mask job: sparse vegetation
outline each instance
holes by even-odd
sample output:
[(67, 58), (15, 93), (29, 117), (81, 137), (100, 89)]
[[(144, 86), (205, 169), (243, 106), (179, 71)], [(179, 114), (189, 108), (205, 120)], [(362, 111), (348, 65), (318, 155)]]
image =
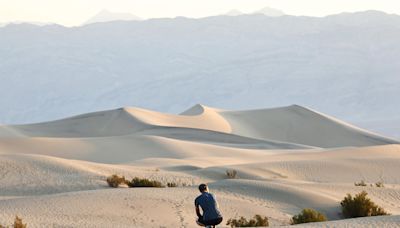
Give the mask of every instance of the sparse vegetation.
[[(11, 227), (16, 228), (27, 228), (27, 224), (25, 224), (21, 221), (23, 220), (17, 216), (16, 215), (13, 226)], [(0, 228), (8, 228), (8, 226), (4, 226), (0, 225)]]
[(119, 187), (119, 185), (124, 184), (128, 183), (127, 182), (124, 176), (120, 177), (118, 175), (114, 174), (115, 175), (110, 176), (107, 178), (107, 182), (110, 187), (114, 187), (115, 188)]
[[(113, 174), (107, 178), (107, 182), (110, 187), (118, 188), (121, 184), (125, 184), (129, 187), (164, 187), (162, 183), (158, 181), (146, 179), (147, 178), (142, 178), (136, 177), (129, 181), (123, 176), (121, 177), (115, 174)], [(179, 186), (176, 183), (170, 182), (166, 184), (169, 187), (175, 187)]]
[(172, 182), (168, 182), (167, 185), (169, 187), (176, 187), (179, 185), (177, 184)]
[(14, 221), (14, 228), (26, 228), (27, 226), (27, 224), (25, 224), (21, 221), (23, 220), (17, 216), (16, 217)]
[(164, 187), (161, 182), (156, 181), (154, 180), (150, 180), (145, 178), (141, 178), (135, 177), (129, 182), (127, 182), (127, 185), (130, 187)]
[(357, 194), (353, 197), (351, 194), (347, 194), (347, 195), (341, 203), (342, 209), (342, 213), (345, 218), (353, 218), (360, 217), (373, 216), (388, 215), (388, 213), (382, 208), (378, 206), (367, 197), (367, 192), (363, 191), (361, 193)]
[(230, 219), (227, 221), (227, 225), (229, 225), (232, 227), (265, 227), (269, 226), (269, 222), (267, 217), (263, 217), (260, 215), (255, 215), (252, 219), (248, 220), (246, 218), (242, 217), (241, 217), (238, 219)]
[(325, 215), (313, 209), (307, 208), (308, 209), (303, 209), (300, 214), (293, 216), (292, 219), (291, 224), (297, 224), (315, 222), (320, 222), (327, 221), (327, 219)]
[(237, 171), (233, 169), (228, 169), (230, 170), (226, 170), (226, 174), (228, 178), (233, 179), (235, 179), (237, 175)]
[(361, 182), (355, 182), (354, 185), (357, 186), (367, 186), (367, 185), (364, 180), (359, 181)]
[[(354, 185), (357, 186), (368, 186), (368, 185), (364, 180), (359, 181), (361, 182), (355, 182)], [(384, 183), (383, 181), (379, 181), (375, 183), (376, 188), (377, 187), (384, 187)], [(369, 184), (370, 187), (373, 187), (374, 186), (371, 182), (371, 184)]]

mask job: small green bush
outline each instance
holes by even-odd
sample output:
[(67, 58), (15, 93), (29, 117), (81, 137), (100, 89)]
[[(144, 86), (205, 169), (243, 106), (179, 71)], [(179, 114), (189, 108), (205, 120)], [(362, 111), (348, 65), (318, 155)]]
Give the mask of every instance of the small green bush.
[(361, 180), (361, 181), (357, 183), (356, 181), (354, 184), (356, 186), (367, 186), (367, 185), (364, 180)]
[(126, 182), (126, 180), (124, 176), (120, 177), (118, 175), (114, 174), (114, 175), (108, 177), (107, 180), (106, 180), (109, 186), (112, 187), (116, 188), (120, 186), (119, 185), (127, 183)]
[(384, 187), (384, 183), (382, 181), (378, 181), (380, 182), (375, 183), (376, 187), (382, 187), (383, 188)]
[(303, 209), (300, 214), (293, 216), (292, 219), (291, 224), (297, 224), (315, 222), (320, 222), (327, 221), (327, 219), (325, 215), (313, 209), (307, 208), (308, 209)]
[(226, 170), (226, 174), (228, 178), (233, 179), (235, 179), (237, 175), (237, 171), (233, 169), (229, 169), (231, 170)]
[(136, 177), (131, 180), (133, 181), (127, 182), (127, 184), (130, 187), (165, 187), (159, 182), (154, 180), (150, 180), (145, 178), (141, 179), (141, 178)]
[(248, 220), (246, 218), (242, 217), (239, 218), (241, 219), (230, 219), (228, 220), (226, 225), (230, 225), (232, 227), (265, 227), (269, 226), (269, 222), (267, 217), (263, 217), (260, 215), (255, 215), (252, 219)]
[(348, 194), (347, 195), (341, 202), (342, 209), (342, 213), (345, 218), (353, 218), (360, 217), (373, 216), (388, 215), (388, 213), (382, 208), (378, 206), (367, 197), (367, 192), (363, 191), (360, 193), (355, 195), (355, 197), (352, 197), (352, 195)]

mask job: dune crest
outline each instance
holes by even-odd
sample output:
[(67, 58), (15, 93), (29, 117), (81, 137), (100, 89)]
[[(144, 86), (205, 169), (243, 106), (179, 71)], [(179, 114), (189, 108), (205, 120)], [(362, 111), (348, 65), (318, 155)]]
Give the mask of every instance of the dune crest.
[(144, 109), (134, 108), (125, 108), (125, 110), (137, 119), (149, 125), (156, 126), (169, 127), (191, 128), (209, 130), (227, 133), (231, 133), (231, 128), (228, 122), (221, 116), (217, 110), (200, 105), (197, 105), (180, 115), (167, 114), (163, 113), (156, 112)]

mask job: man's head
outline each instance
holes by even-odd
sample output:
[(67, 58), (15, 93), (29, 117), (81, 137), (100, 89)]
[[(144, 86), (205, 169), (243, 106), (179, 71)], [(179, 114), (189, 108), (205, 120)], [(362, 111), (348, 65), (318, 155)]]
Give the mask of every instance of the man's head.
[(199, 190), (201, 193), (206, 192), (208, 192), (208, 186), (205, 184), (200, 184), (198, 188), (199, 188)]

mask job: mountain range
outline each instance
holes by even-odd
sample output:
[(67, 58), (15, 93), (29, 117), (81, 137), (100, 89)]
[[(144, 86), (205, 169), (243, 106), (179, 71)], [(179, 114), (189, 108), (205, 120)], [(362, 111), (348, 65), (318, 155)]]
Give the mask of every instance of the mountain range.
[(226, 15), (195, 19), (180, 17), (172, 19), (153, 19), (141, 21), (114, 21), (69, 28), (58, 25), (11, 24), (0, 28), (0, 89), (2, 93), (0, 100), (0, 122), (6, 124), (37, 122), (87, 112), (128, 106), (137, 106), (175, 114), (196, 103), (229, 109), (250, 109), (299, 104), (322, 111), (360, 126), (394, 137), (399, 137), (400, 119), (399, 84), (400, 60), (400, 16), (376, 11), (334, 14), (323, 18), (284, 15), (279, 17), (269, 17), (262, 14), (254, 14), (231, 16)]

